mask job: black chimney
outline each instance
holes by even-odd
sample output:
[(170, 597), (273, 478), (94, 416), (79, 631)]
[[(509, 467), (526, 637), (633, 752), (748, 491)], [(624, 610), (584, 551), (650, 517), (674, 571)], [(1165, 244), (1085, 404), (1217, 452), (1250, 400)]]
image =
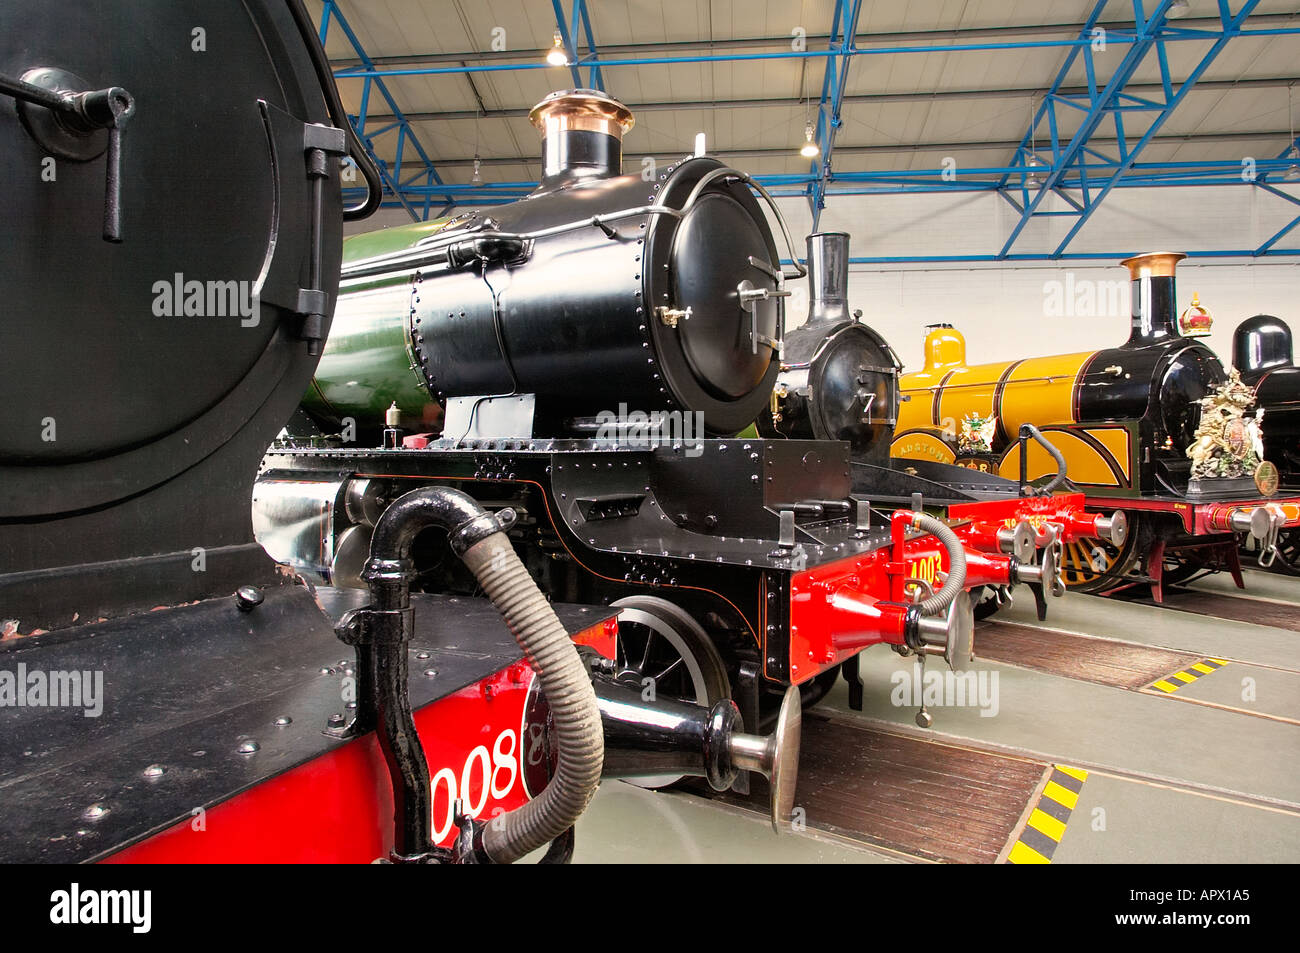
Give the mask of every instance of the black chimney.
[(848, 307), (847, 292), (849, 265), (849, 234), (840, 232), (821, 232), (807, 235), (807, 265), (810, 297), (807, 324), (836, 323), (852, 320)]
[(597, 90), (576, 89), (551, 93), (530, 111), (529, 119), (543, 136), (543, 176), (540, 189), (545, 190), (579, 179), (620, 175), (622, 158), (621, 144), (623, 134), (634, 126), (633, 113), (620, 102)]
[(1124, 260), (1121, 264), (1129, 269), (1131, 277), (1131, 298), (1132, 332), (1124, 347), (1142, 347), (1161, 343), (1180, 336), (1177, 326), (1175, 272), (1177, 263), (1188, 256), (1181, 253), (1158, 252), (1148, 253)]

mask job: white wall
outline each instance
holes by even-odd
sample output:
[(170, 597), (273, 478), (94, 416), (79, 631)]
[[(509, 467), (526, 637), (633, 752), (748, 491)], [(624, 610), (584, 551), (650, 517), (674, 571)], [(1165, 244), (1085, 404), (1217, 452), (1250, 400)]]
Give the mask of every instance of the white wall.
[[(1115, 263), (1085, 261), (1016, 263), (853, 265), (850, 274), (850, 303), (891, 342), (908, 370), (919, 368), (924, 325), (949, 321), (965, 334), (971, 363), (1119, 345), (1129, 334), (1129, 310), (1126, 292), (1115, 313), (1073, 317), (1049, 314), (1048, 281), (1080, 288), (1082, 282), (1128, 282), (1128, 272)], [(1070, 252), (1176, 251), (1257, 247), (1294, 218), (1300, 207), (1255, 188), (1241, 187), (1114, 189), (1069, 247)], [(996, 254), (1015, 224), (1017, 214), (1003, 199), (987, 193), (831, 196), (820, 220), (822, 230), (850, 232), (853, 257)], [(1216, 320), (1209, 345), (1230, 362), (1232, 331), (1241, 320), (1258, 313), (1276, 314), (1300, 333), (1300, 257), (1252, 259), (1188, 259), (1178, 269), (1178, 311), (1184, 310), (1195, 291)], [(1070, 216), (1051, 217), (1030, 222), (1012, 252), (1053, 250), (1073, 222)], [(803, 239), (812, 219), (803, 199), (782, 199), (777, 200), (802, 257)], [(796, 326), (806, 318), (806, 295), (791, 299), (789, 326)], [(1276, 246), (1300, 247), (1299, 225)]]
[[(967, 338), (969, 363), (1093, 349), (1121, 344), (1128, 337), (1130, 320), (1126, 291), (1117, 314), (1084, 318), (1046, 315), (1046, 282), (1059, 282), (1062, 289), (1069, 271), (1077, 289), (1082, 281), (1128, 282), (1128, 270), (1117, 267), (1027, 266), (959, 269), (912, 268), (884, 270), (855, 265), (850, 271), (850, 303), (889, 341), (908, 370), (919, 368), (924, 325), (944, 321), (954, 324)], [(1178, 274), (1178, 308), (1181, 313), (1195, 291), (1216, 320), (1208, 343), (1229, 363), (1233, 328), (1243, 319), (1262, 312), (1279, 316), (1300, 334), (1300, 264), (1290, 263), (1220, 264), (1181, 263)], [(790, 316), (791, 327), (803, 322), (806, 312)]]
[[(1127, 271), (1114, 262), (853, 265), (850, 277), (851, 306), (888, 339), (909, 370), (919, 366), (924, 325), (941, 321), (952, 323), (966, 335), (971, 363), (1118, 345), (1128, 336), (1129, 314), (1126, 296), (1116, 313), (1082, 317), (1049, 316), (1046, 282), (1127, 282)], [(1257, 247), (1294, 218), (1300, 207), (1253, 187), (1114, 189), (1070, 246), (1070, 252), (1174, 251)], [(1016, 212), (1000, 197), (983, 193), (831, 196), (821, 218), (820, 228), (851, 233), (851, 254), (856, 257), (995, 254), (1015, 224)], [(1209, 344), (1230, 362), (1232, 330), (1242, 319), (1262, 312), (1285, 319), (1300, 337), (1300, 257), (1256, 259), (1194, 259), (1181, 263), (1178, 274), (1178, 310), (1186, 308), (1194, 291), (1216, 320)], [(1063, 215), (1032, 221), (1012, 251), (1053, 250), (1074, 220)], [(811, 219), (805, 200), (780, 198), (779, 204), (800, 258)], [(348, 226), (348, 234), (407, 222), (404, 211), (384, 209), (368, 222)], [(795, 327), (806, 319), (806, 292), (790, 300), (788, 326)], [(1300, 247), (1299, 225), (1277, 247)]]

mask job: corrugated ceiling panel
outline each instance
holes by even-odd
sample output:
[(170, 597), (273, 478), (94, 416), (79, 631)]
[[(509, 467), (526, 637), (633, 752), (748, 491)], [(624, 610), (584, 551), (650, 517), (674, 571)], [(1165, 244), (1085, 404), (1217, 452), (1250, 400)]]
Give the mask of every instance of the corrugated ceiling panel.
[[(1030, 99), (1024, 95), (983, 98), (944, 97), (944, 90), (1047, 88), (1068, 52), (1050, 48), (989, 52), (862, 55), (853, 58), (834, 166), (836, 171), (933, 169), (949, 151), (962, 169), (1005, 164), (1010, 149), (981, 147), (982, 142), (1018, 141), (1026, 128)], [(749, 107), (641, 111), (625, 145), (626, 153), (671, 158), (691, 148), (696, 131), (705, 131), (711, 149), (761, 151), (733, 162), (757, 173), (804, 173), (809, 162), (795, 154), (810, 107), (814, 115), (827, 60), (814, 58), (607, 68), (606, 88), (631, 104), (757, 99), (774, 102)], [(1170, 119), (1142, 161), (1221, 159), (1277, 155), (1287, 140), (1274, 134), (1288, 128), (1285, 77), (1294, 76), (1300, 56), (1300, 36), (1234, 39), (1207, 73), (1206, 80), (1275, 79), (1276, 85), (1233, 90), (1196, 88)], [(689, 51), (619, 52), (619, 56), (733, 54), (747, 49), (784, 50), (795, 26), (816, 39), (830, 31), (833, 3), (816, 0), (631, 0), (621, 3), (590, 3), (598, 48), (671, 42), (696, 44)], [(498, 27), (521, 63), (540, 64), (555, 28), (552, 6), (545, 0), (342, 0), (341, 7), (371, 56), (487, 52)], [(1086, 0), (912, 0), (864, 3), (856, 43), (867, 50), (881, 33), (1080, 23), (1093, 6)], [(401, 109), (421, 113), (526, 110), (549, 92), (573, 84), (566, 67), (391, 78), (388, 85)], [(421, 121), (414, 128), (434, 161), (466, 161), (476, 151), (485, 158), (519, 160), (508, 165), (484, 165), (485, 182), (536, 178), (537, 136), (525, 118), (492, 116), (481, 120)], [(1208, 42), (1170, 44), (1170, 64), (1177, 79), (1194, 67)], [(1126, 44), (1114, 43), (1096, 58), (1103, 83), (1123, 58)], [(1289, 14), (1300, 25), (1295, 0), (1263, 0), (1258, 14)], [(333, 30), (327, 48), (332, 58), (346, 60), (355, 55), (339, 30)], [(346, 106), (356, 112), (362, 83), (346, 79), (339, 84)], [(1112, 0), (1103, 21), (1132, 19), (1129, 0)], [(1259, 132), (1259, 137), (1187, 142), (1177, 136)], [(906, 102), (854, 102), (853, 96), (922, 94)], [(1139, 83), (1159, 80), (1154, 56), (1137, 73)], [(443, 174), (448, 181), (469, 181), (470, 167), (452, 165)], [(1129, 136), (1139, 135), (1151, 118), (1134, 115), (1127, 118)], [(1067, 140), (1079, 119), (1062, 110), (1061, 135)], [(728, 47), (727, 41), (772, 37), (762, 46)], [(391, 159), (395, 135), (375, 143), (381, 156)], [(389, 111), (379, 95), (371, 94), (371, 115)], [(1205, 16), (1213, 6), (1196, 0), (1193, 16)], [(955, 43), (1012, 39), (956, 36)], [(917, 143), (953, 143), (952, 148), (913, 148)], [(319, 19), (321, 0), (308, 0), (308, 10)], [(861, 146), (888, 147), (889, 151), (853, 152)], [(1082, 68), (1076, 67), (1070, 81), (1082, 83)]]

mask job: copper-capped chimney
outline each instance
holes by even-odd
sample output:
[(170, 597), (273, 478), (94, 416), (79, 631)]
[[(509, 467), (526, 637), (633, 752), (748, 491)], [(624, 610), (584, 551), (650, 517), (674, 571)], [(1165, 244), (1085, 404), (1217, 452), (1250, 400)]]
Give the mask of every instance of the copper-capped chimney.
[(807, 324), (838, 323), (850, 319), (847, 295), (849, 268), (849, 234), (840, 232), (820, 232), (807, 235), (807, 265), (810, 297)]
[(1180, 336), (1177, 323), (1175, 273), (1177, 263), (1188, 256), (1181, 253), (1157, 252), (1140, 255), (1124, 260), (1121, 264), (1129, 269), (1131, 280), (1131, 298), (1132, 332), (1124, 347), (1139, 347), (1161, 343)]
[(543, 175), (541, 187), (546, 190), (576, 179), (613, 176), (621, 174), (622, 136), (634, 126), (633, 113), (620, 102), (598, 90), (576, 89), (551, 93), (529, 112), (529, 119), (543, 136)]

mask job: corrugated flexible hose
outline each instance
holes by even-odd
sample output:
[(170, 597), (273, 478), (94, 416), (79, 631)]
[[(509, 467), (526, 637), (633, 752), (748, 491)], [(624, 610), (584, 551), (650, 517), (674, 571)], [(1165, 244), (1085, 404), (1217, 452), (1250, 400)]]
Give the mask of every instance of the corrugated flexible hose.
[(558, 757), (556, 773), (540, 796), (525, 805), (490, 821), (483, 835), (483, 850), (494, 863), (511, 863), (562, 835), (580, 816), (596, 791), (601, 775), (604, 753), (600, 711), (589, 676), (565, 629), (520, 560), (505, 533), (496, 532), (471, 546), (462, 557), (502, 616), (537, 674), (551, 710)]
[(923, 513), (911, 513), (911, 519), (914, 526), (934, 536), (949, 555), (949, 570), (941, 588), (919, 603), (922, 615), (937, 615), (944, 612), (965, 586), (966, 572), (966, 561), (965, 550), (960, 540), (952, 529), (940, 520)]

